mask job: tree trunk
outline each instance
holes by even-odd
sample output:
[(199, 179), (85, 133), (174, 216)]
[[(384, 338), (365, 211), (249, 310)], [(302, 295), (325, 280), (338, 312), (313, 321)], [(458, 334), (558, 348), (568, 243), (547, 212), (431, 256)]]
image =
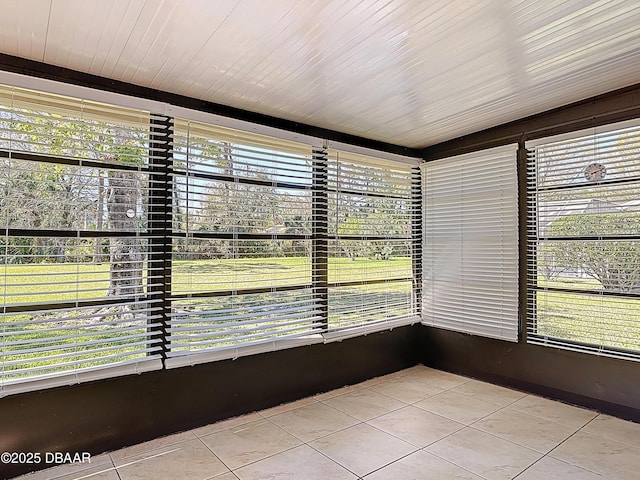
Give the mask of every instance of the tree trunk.
[[(111, 237), (110, 242), (110, 281), (108, 296), (135, 296), (143, 293), (143, 277), (144, 250), (140, 239), (136, 237), (123, 237), (117, 238)], [(136, 214), (139, 195), (138, 180), (137, 172), (123, 171), (110, 171), (108, 175), (108, 197), (107, 206), (109, 227), (111, 231), (128, 232), (136, 232), (138, 228), (138, 219)]]

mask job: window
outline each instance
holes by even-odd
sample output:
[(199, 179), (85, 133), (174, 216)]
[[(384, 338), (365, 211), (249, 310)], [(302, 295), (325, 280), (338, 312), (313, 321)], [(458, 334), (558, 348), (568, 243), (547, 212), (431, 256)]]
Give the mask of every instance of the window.
[(76, 383), (78, 379), (137, 372), (161, 367), (158, 334), (161, 294), (160, 266), (149, 249), (154, 235), (148, 223), (150, 202), (155, 194), (150, 182), (150, 171), (155, 159), (151, 153), (158, 137), (150, 133), (150, 113), (0, 86), (0, 216), (3, 232), (0, 242), (0, 290), (3, 304), (0, 316), (0, 387), (3, 392), (20, 391), (22, 380), (37, 379), (43, 384)]
[(390, 322), (417, 314), (413, 294), (413, 273), (417, 260), (414, 256), (416, 251), (412, 227), (417, 206), (411, 197), (415, 189), (419, 189), (419, 169), (401, 163), (331, 149), (329, 154), (328, 189), (328, 261), (329, 329), (337, 329), (378, 322)]
[(422, 316), (425, 324), (469, 333), (513, 341), (518, 340), (518, 233), (517, 198), (516, 145), (510, 145), (430, 162), (423, 165), (423, 298)]
[(528, 276), (529, 288), (527, 342), (623, 358), (640, 359), (640, 128), (636, 122), (615, 125), (527, 143), (528, 153), (529, 251)]
[(0, 395), (106, 377), (169, 368), (331, 340), (412, 323), (418, 308), (415, 280), (419, 271), (419, 169), (405, 162), (327, 149), (319, 138), (303, 143), (196, 121), (0, 85), (0, 256), (2, 307), (0, 314)]
[(192, 358), (196, 354), (215, 350), (227, 356), (256, 351), (247, 347), (265, 345), (319, 333), (323, 324), (312, 280), (313, 155), (310, 146), (191, 121), (176, 120), (174, 156), (172, 168), (172, 199), (173, 204), (170, 345), (170, 367), (211, 359), (211, 355)]

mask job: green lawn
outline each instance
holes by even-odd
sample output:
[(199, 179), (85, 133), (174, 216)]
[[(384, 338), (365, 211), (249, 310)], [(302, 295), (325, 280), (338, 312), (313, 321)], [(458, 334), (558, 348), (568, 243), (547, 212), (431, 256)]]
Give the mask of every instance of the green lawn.
[[(0, 266), (0, 292), (6, 305), (33, 304), (33, 313), (8, 314), (2, 317), (0, 339), (4, 352), (2, 361), (5, 374), (17, 378), (26, 377), (39, 373), (52, 373), (99, 365), (105, 365), (144, 356), (141, 349), (147, 333), (144, 315), (136, 314), (123, 334), (116, 322), (123, 322), (124, 314), (112, 313), (97, 313), (97, 309), (78, 309), (62, 312), (36, 312), (39, 304), (105, 298), (109, 284), (109, 265), (81, 264), (26, 264)], [(292, 285), (307, 285), (311, 283), (311, 265), (308, 258), (291, 257), (228, 260), (177, 261), (173, 263), (172, 294), (233, 290)], [(258, 340), (294, 332), (291, 325), (273, 327), (265, 324), (274, 314), (260, 311), (263, 306), (294, 301), (303, 293), (292, 291), (274, 295), (270, 294), (255, 295), (250, 298), (257, 306), (255, 323), (245, 322), (241, 332), (217, 325), (226, 323), (215, 319), (218, 313), (234, 308), (232, 297), (218, 297), (194, 299), (185, 303), (177, 302), (173, 313), (204, 313), (199, 324), (197, 315), (190, 325), (197, 333), (208, 332), (221, 338), (221, 345), (237, 343), (245, 339)], [(408, 294), (409, 282), (366, 286), (340, 287), (330, 303), (330, 321), (335, 326), (344, 326), (357, 321), (370, 321), (363, 307), (383, 297), (392, 304)], [(411, 276), (411, 263), (409, 258), (382, 260), (331, 258), (329, 264), (329, 279), (333, 282), (358, 281), (377, 278)], [(188, 336), (182, 347), (191, 348), (190, 342), (197, 348), (196, 339), (192, 340)], [(26, 352), (27, 349), (37, 349), (36, 353)]]
[(539, 291), (536, 298), (537, 318), (537, 333), (540, 335), (610, 347), (635, 350), (640, 350), (640, 300), (558, 292)]
[[(618, 298), (611, 296), (603, 296), (598, 294), (554, 292), (541, 290), (536, 294), (536, 304), (537, 314), (536, 331), (539, 335), (603, 346), (623, 349), (640, 350), (640, 300), (629, 298)], [(564, 288), (595, 291), (603, 289), (599, 282), (591, 278), (562, 277), (550, 280), (541, 275), (538, 279), (538, 287), (543, 288)]]
[[(2, 359), (5, 375), (12, 371), (19, 377), (31, 376), (31, 369), (46, 368), (53, 372), (122, 361), (142, 356), (140, 342), (145, 343), (147, 334), (146, 315), (141, 312), (119, 312), (96, 313), (96, 309), (73, 310), (62, 313), (36, 312), (37, 304), (104, 298), (109, 284), (108, 265), (31, 264), (0, 266), (0, 290), (6, 306), (28, 303), (34, 304), (33, 312), (10, 314), (1, 317), (0, 342), (4, 352)], [(209, 335), (222, 345), (272, 338), (296, 332), (295, 316), (274, 325), (273, 319), (280, 318), (279, 306), (313, 299), (311, 289), (252, 295), (253, 307), (246, 307), (240, 297), (203, 297), (174, 302), (174, 317), (186, 321), (189, 328), (182, 334), (179, 349), (200, 348), (198, 333)], [(537, 333), (541, 335), (640, 351), (640, 300), (556, 292), (540, 291), (537, 295)], [(173, 294), (293, 285), (309, 285), (311, 281), (311, 264), (307, 258), (295, 257), (229, 260), (176, 261), (173, 265)], [(345, 286), (331, 289), (329, 299), (329, 327), (338, 328), (379, 319), (380, 310), (376, 305), (383, 304), (389, 317), (410, 314), (411, 282), (394, 282), (369, 285)], [(352, 282), (389, 277), (411, 277), (411, 261), (407, 258), (384, 260), (331, 258), (329, 262), (329, 282)], [(545, 285), (595, 289), (599, 285), (591, 280), (571, 279), (566, 282), (559, 280)], [(228, 317), (237, 314), (246, 318), (240, 329), (228, 326)], [(116, 323), (130, 317), (124, 335)], [(37, 348), (36, 354), (24, 351)]]
[[(177, 261), (173, 263), (172, 294), (233, 290), (305, 284), (311, 283), (311, 263), (307, 257), (275, 257), (268, 258)], [(109, 265), (79, 264), (26, 264), (0, 266), (0, 293), (6, 305), (29, 303), (46, 303), (104, 298), (109, 284)], [(332, 258), (329, 262), (329, 282), (357, 281), (411, 276), (411, 261), (407, 257), (388, 260), (375, 260), (360, 258), (353, 261), (343, 258)]]

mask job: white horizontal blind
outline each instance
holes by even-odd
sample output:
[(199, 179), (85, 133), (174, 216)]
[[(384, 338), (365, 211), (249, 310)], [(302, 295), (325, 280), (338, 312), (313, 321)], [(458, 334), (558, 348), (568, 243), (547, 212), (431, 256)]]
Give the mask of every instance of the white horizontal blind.
[(311, 146), (197, 122), (176, 119), (175, 132), (175, 149), (172, 170), (173, 232), (170, 337), (171, 353), (167, 365), (174, 366), (194, 362), (191, 356), (222, 348), (236, 353), (239, 348), (310, 335), (319, 332), (322, 324), (312, 280), (311, 241), (312, 228), (313, 166)]
[(423, 303), (422, 312), (424, 324), (480, 335), (513, 341), (518, 340), (518, 235), (516, 145), (500, 147), (430, 162), (423, 165)]
[(412, 316), (416, 312), (413, 297), (414, 254), (415, 248), (412, 227), (412, 222), (419, 206), (412, 200), (412, 188), (419, 192), (419, 168), (405, 164), (383, 159), (330, 149), (328, 168), (328, 298), (329, 330), (338, 329), (378, 322), (382, 324), (391, 323), (395, 320)]
[[(118, 374), (161, 367), (158, 340), (152, 330), (158, 326), (161, 281), (150, 251), (153, 234), (148, 227), (148, 206), (156, 192), (150, 180), (150, 167), (154, 162), (149, 112), (127, 109), (0, 85), (0, 220), (3, 231), (0, 241), (0, 291), (2, 295), (2, 310), (0, 314), (0, 387), (6, 392), (27, 387), (17, 385), (27, 381), (73, 383), (88, 372), (117, 366)], [(96, 378), (102, 374), (93, 373), (87, 377)]]
[(528, 269), (529, 285), (527, 342), (634, 360), (640, 359), (640, 122), (634, 121), (527, 143), (528, 153), (529, 248)]

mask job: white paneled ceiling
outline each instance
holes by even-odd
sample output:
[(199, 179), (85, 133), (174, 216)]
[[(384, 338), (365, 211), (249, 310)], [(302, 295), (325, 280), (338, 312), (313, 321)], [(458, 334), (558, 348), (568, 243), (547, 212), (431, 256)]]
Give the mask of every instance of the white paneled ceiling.
[(640, 0), (165, 0), (2, 0), (0, 19), (0, 52), (12, 55), (369, 138), (412, 147), (426, 146), (640, 82)]

